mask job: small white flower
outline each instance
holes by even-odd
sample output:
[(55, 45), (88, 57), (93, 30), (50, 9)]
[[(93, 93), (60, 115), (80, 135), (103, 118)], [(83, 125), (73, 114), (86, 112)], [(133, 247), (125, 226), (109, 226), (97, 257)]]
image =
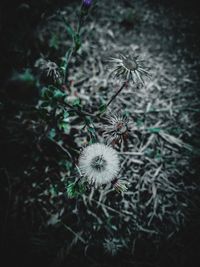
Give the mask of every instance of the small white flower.
[(112, 148), (112, 147), (104, 145), (105, 144), (96, 143), (86, 147), (82, 152), (79, 159), (79, 167), (81, 171), (81, 172), (88, 181), (90, 183), (92, 183), (98, 186), (98, 185), (105, 184), (112, 181), (117, 175), (119, 171), (119, 160), (118, 156), (117, 151)]

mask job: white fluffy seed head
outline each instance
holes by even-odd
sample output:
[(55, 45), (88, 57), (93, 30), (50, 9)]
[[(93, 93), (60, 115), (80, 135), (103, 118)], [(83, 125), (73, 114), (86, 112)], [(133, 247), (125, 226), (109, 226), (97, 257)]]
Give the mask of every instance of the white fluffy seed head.
[(98, 185), (105, 184), (112, 181), (117, 175), (119, 171), (119, 160), (118, 156), (117, 151), (112, 148), (112, 147), (104, 145), (105, 144), (96, 143), (91, 145), (90, 145), (83, 149), (79, 159), (79, 167), (81, 171), (81, 172), (88, 181), (90, 183), (92, 183), (98, 186)]

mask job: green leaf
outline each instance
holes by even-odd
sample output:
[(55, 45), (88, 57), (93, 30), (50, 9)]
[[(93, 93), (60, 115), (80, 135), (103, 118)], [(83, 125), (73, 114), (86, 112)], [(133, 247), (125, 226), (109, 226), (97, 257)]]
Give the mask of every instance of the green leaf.
[(56, 130), (53, 128), (49, 131), (48, 135), (51, 139), (55, 139), (54, 138), (56, 135)]
[(99, 109), (100, 113), (104, 113), (106, 111), (107, 107), (105, 104), (102, 104)]
[(85, 186), (82, 184), (77, 183), (79, 182), (76, 182), (68, 184), (66, 190), (67, 188), (67, 194), (69, 198), (73, 198), (79, 196), (77, 195), (83, 194), (86, 190)]
[(69, 112), (65, 110), (64, 109), (63, 117), (64, 115), (64, 119), (68, 118), (69, 116)]
[(73, 165), (72, 162), (68, 161), (63, 159), (64, 160), (60, 160), (59, 163), (60, 166), (67, 170), (70, 170), (71, 169)]
[(66, 21), (65, 20), (65, 25), (67, 33), (73, 38), (74, 38), (75, 32), (69, 23), (68, 25)]
[(49, 106), (49, 102), (47, 101), (41, 101), (39, 104), (40, 107), (44, 108)]
[(76, 34), (74, 37), (75, 47), (75, 51), (78, 51), (81, 46), (81, 39), (79, 34)]
[(73, 100), (72, 105), (75, 107), (81, 107), (81, 102), (80, 98), (75, 98), (77, 99)]
[(55, 186), (51, 185), (50, 192), (53, 197), (57, 196), (58, 194), (58, 188)]
[(162, 157), (161, 152), (157, 150), (155, 158), (157, 159), (161, 159)]
[(144, 120), (139, 118), (138, 118), (136, 122), (137, 126), (139, 127), (143, 125), (144, 124)]
[(46, 100), (48, 100), (53, 97), (53, 90), (52, 92), (51, 88), (43, 88), (41, 92), (42, 99), (43, 98)]
[(151, 157), (149, 158), (153, 158), (155, 153), (155, 151), (153, 149), (149, 148), (147, 148), (144, 152), (146, 156)]
[(55, 90), (54, 94), (54, 98), (58, 99), (64, 97), (65, 97), (65, 93), (61, 91), (58, 89), (56, 90)]
[(94, 127), (88, 126), (88, 130), (91, 134), (94, 139), (96, 140), (96, 132)]
[(159, 133), (161, 130), (161, 128), (159, 128), (155, 127), (155, 129), (153, 126), (152, 128), (148, 128), (148, 132), (153, 133)]
[(124, 110), (122, 114), (128, 118), (130, 115), (130, 111), (126, 110), (125, 111)]
[(69, 133), (70, 131), (70, 126), (68, 122), (64, 121), (63, 121), (58, 124), (58, 128), (66, 133)]
[(27, 69), (22, 73), (18, 73), (14, 74), (14, 77), (13, 75), (12, 80), (20, 80), (20, 81), (28, 83), (30, 85), (36, 84), (35, 83), (35, 79), (33, 75), (32, 75), (30, 70), (28, 69)]
[(51, 38), (49, 42), (49, 47), (53, 48), (57, 50), (58, 50), (59, 46), (59, 40), (57, 35), (56, 34), (52, 34)]
[(87, 126), (88, 126), (93, 123), (93, 122), (90, 116), (86, 116), (85, 118), (85, 122)]

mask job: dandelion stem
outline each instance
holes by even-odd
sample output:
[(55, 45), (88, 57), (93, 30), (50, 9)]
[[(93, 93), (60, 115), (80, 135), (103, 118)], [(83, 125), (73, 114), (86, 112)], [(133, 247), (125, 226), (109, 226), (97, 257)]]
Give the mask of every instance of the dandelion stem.
[(119, 94), (124, 88), (125, 87), (128, 85), (128, 81), (129, 80), (125, 81), (119, 89), (111, 98), (106, 105), (106, 109), (108, 107)]

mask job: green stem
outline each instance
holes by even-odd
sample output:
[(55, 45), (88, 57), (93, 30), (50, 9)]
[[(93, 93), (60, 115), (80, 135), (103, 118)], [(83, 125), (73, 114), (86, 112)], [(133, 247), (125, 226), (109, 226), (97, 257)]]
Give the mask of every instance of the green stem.
[(74, 46), (74, 42), (73, 40), (73, 45), (70, 47), (69, 52), (68, 50), (65, 56), (66, 58), (66, 62), (64, 68), (65, 69), (64, 74), (64, 83), (68, 82), (67, 81), (67, 78), (68, 66), (71, 59), (72, 55), (73, 54), (75, 45)]
[(75, 108), (71, 105), (69, 103), (65, 103), (67, 107), (68, 106), (70, 108), (76, 113), (82, 117), (89, 116), (94, 117), (95, 115), (96, 114), (89, 113), (85, 111), (81, 111)]
[(80, 32), (82, 24), (81, 22), (82, 22), (81, 16), (79, 16), (78, 25), (77, 30), (73, 37), (73, 41), (72, 45), (69, 49), (65, 55), (66, 59), (66, 62), (64, 67), (65, 71), (64, 76), (64, 83), (68, 82), (67, 81), (68, 66), (72, 56), (76, 49), (76, 44), (75, 37), (76, 35), (80, 35)]

